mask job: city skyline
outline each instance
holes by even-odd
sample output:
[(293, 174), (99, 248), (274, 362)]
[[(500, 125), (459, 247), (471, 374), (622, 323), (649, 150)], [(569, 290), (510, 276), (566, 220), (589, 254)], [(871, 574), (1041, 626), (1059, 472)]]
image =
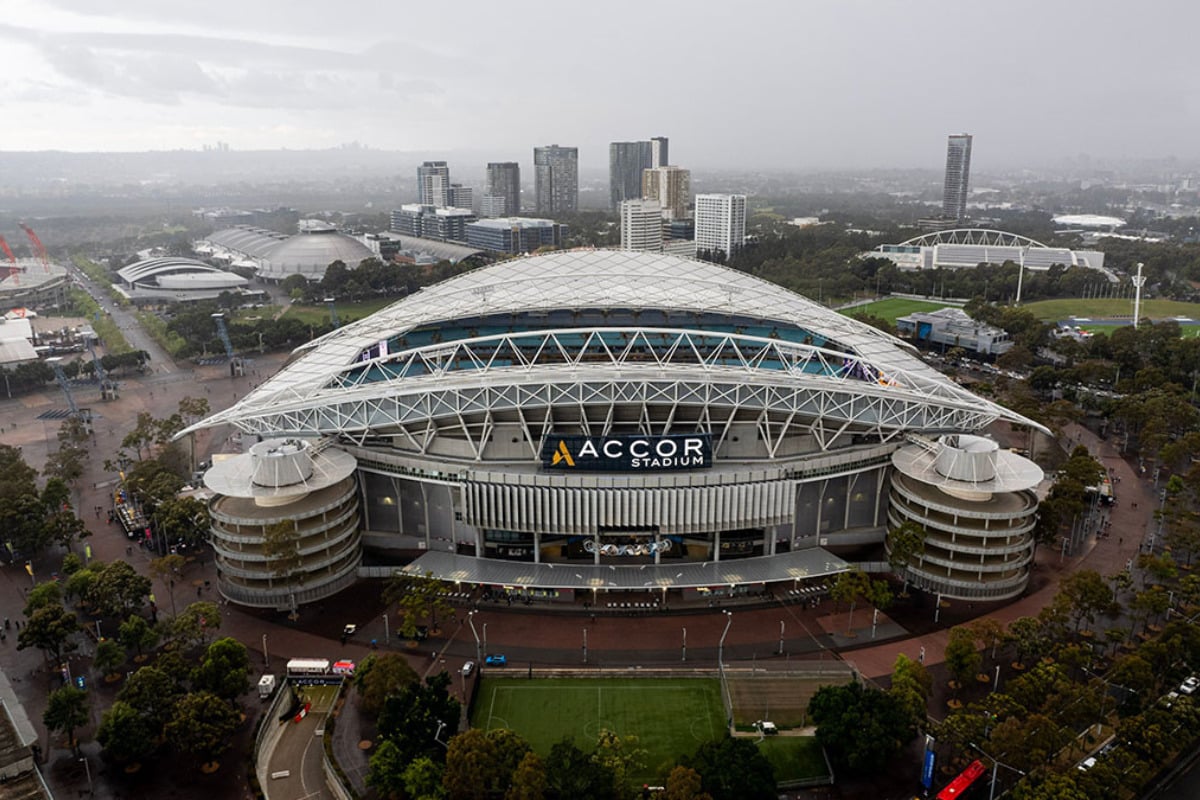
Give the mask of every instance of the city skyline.
[[(678, 30), (662, 42), (661, 61), (689, 66), (669, 94), (627, 92), (641, 66), (611, 58), (612, 46), (627, 34), (621, 6), (548, 10), (546, 3), (520, 2), (503, 8), (471, 2), (446, 40), (404, 34), (437, 26), (436, 10), (375, 5), (335, 17), (311, 0), (241, 4), (216, 0), (202, 7), (139, 1), (10, 0), (0, 32), (8, 58), (0, 86), (12, 124), (0, 132), (0, 150), (128, 151), (194, 149), (225, 143), (233, 150), (323, 149), (357, 141), (374, 149), (407, 152), (487, 149), (487, 160), (516, 160), (542, 142), (565, 141), (579, 147), (581, 168), (603, 167), (610, 142), (637, 138), (641, 132), (666, 132), (684, 147), (670, 160), (693, 167), (938, 167), (944, 156), (938, 141), (949, 130), (969, 130), (988, 144), (973, 169), (1033, 166), (1083, 154), (1099, 157), (1200, 157), (1195, 137), (1200, 91), (1188, 79), (1189, 32), (1200, 19), (1200, 10), (1175, 3), (1131, 20), (1114, 2), (1091, 3), (1083, 16), (1075, 4), (1014, 3), (1001, 14), (967, 4), (931, 2), (919, 10), (867, 2), (817, 6), (751, 1), (732, 15), (703, 15), (677, 2), (637, 8), (646, 29)], [(523, 36), (538, 45), (543, 70), (491, 46), (496, 27), (516, 13), (525, 21)], [(945, 48), (963, 29), (982, 32), (981, 50), (956, 59), (954, 71), (944, 70)], [(513, 113), (507, 87), (527, 79), (541, 83), (536, 113)], [(1039, 119), (1064, 119), (1080, 108), (1095, 109), (1090, 121), (1068, 126), (1030, 124)], [(1128, 68), (1097, 73), (1089, 64), (1116, 53)], [(710, 43), (721, 59), (707, 58), (696, 42)], [(938, 95), (929, 93), (928, 75), (939, 75)], [(802, 26), (806, 46), (789, 41)], [(718, 114), (709, 100), (727, 98)], [(1023, 47), (987, 46), (1012, 40)]]

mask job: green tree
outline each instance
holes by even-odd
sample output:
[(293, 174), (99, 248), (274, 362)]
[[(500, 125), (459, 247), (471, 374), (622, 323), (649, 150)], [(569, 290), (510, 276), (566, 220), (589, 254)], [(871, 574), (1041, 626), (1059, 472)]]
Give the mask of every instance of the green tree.
[(695, 770), (689, 767), (678, 765), (671, 769), (666, 781), (663, 800), (712, 800), (711, 796), (702, 791), (702, 782), (701, 775)]
[(171, 599), (173, 616), (175, 616), (175, 610), (174, 587), (177, 582), (182, 582), (182, 572), (186, 564), (186, 558), (181, 555), (172, 553), (165, 556), (155, 558), (150, 561), (150, 573), (159, 580), (163, 588)]
[(378, 715), (386, 698), (400, 690), (403, 686), (417, 682), (419, 678), (404, 656), (398, 653), (388, 653), (380, 655), (372, 653), (358, 663), (353, 680), (358, 692), (359, 704), (363, 710), (372, 715)]
[(908, 568), (915, 558), (919, 560), (924, 553), (926, 533), (924, 527), (910, 520), (906, 520), (901, 525), (889, 530), (885, 541), (888, 563), (898, 575), (903, 577), (906, 591), (909, 577)]
[(1113, 592), (1107, 581), (1095, 570), (1080, 570), (1069, 575), (1060, 582), (1059, 593), (1069, 605), (1075, 622), (1075, 629), (1078, 631), (1083, 621), (1094, 622), (1097, 613), (1108, 610), (1112, 606), (1114, 599)]
[(125, 662), (127, 655), (125, 651), (118, 642), (112, 639), (104, 638), (99, 641), (93, 661), (93, 665), (101, 674), (106, 676), (117, 673), (117, 671)]
[(193, 497), (169, 497), (160, 502), (154, 511), (153, 520), (156, 529), (170, 531), (173, 541), (181, 541), (189, 547), (200, 545), (208, 540), (211, 523), (207, 505)]
[(157, 643), (159, 636), (157, 630), (147, 622), (146, 618), (136, 615), (130, 615), (119, 627), (118, 636), (119, 640), (124, 647), (135, 650), (140, 657), (145, 650), (152, 649)]
[(67, 685), (50, 693), (46, 710), (43, 716), (43, 723), (49, 731), (59, 731), (65, 733), (70, 747), (78, 756), (79, 750), (73, 731), (86, 725), (90, 717), (90, 708), (86, 691)]
[(429, 620), (430, 626), (437, 629), (437, 613), (451, 614), (455, 611), (444, 598), (445, 584), (433, 578), (431, 572), (427, 572), (423, 575), (397, 574), (384, 590), (383, 598), (388, 607), (395, 603), (398, 607), (401, 616), (400, 635), (410, 639), (415, 639), (418, 627), (424, 620)]
[(179, 752), (194, 754), (206, 762), (210, 762), (230, 747), (232, 735), (241, 723), (239, 712), (232, 708), (229, 703), (212, 693), (200, 691), (185, 696), (176, 704), (174, 718), (164, 727), (167, 738)]
[(47, 605), (36, 610), (27, 620), (18, 634), (18, 649), (36, 647), (55, 663), (61, 662), (63, 653), (73, 651), (77, 645), (72, 638), (80, 629), (76, 616), (59, 605)]
[(473, 800), (499, 795), (511, 782), (511, 776), (520, 760), (530, 749), (528, 744), (516, 734), (504, 729), (483, 730), (474, 727), (455, 736), (448, 744), (442, 784), (450, 800)]
[(96, 611), (107, 616), (126, 616), (133, 610), (141, 607), (152, 588), (150, 579), (138, 574), (131, 565), (124, 561), (114, 561), (97, 569), (93, 567), (96, 577), (90, 588), (88, 599)]
[(426, 678), (424, 682), (404, 685), (400, 690), (387, 698), (379, 715), (378, 728), (381, 737), (392, 740), (399, 750), (403, 765), (424, 754), (441, 762), (445, 755), (443, 744), (457, 732), (461, 708), (459, 702), (449, 694), (450, 678), (448, 673), (443, 672)]
[(862, 570), (856, 568), (840, 573), (830, 593), (835, 602), (845, 602), (849, 607), (846, 636), (852, 632), (852, 620), (856, 604), (860, 598), (865, 598), (871, 590), (870, 579)]
[(221, 617), (218, 606), (214, 603), (206, 601), (198, 601), (190, 604), (176, 617), (170, 623), (168, 627), (169, 635), (174, 639), (183, 643), (187, 646), (194, 646), (202, 643), (221, 626)]
[(207, 691), (232, 703), (236, 701), (237, 697), (249, 690), (249, 657), (245, 646), (234, 638), (225, 637), (216, 640), (208, 646), (200, 663), (192, 674), (192, 682), (195, 689), (202, 691)]
[(175, 705), (183, 693), (174, 679), (168, 673), (156, 666), (144, 666), (135, 671), (122, 688), (116, 699), (126, 704), (145, 717), (151, 724), (156, 736), (160, 735), (164, 727), (174, 714)]
[(981, 665), (982, 659), (976, 648), (975, 640), (969, 629), (963, 626), (956, 626), (950, 629), (950, 635), (944, 653), (946, 666), (953, 675), (960, 685), (965, 685), (978, 671)]
[(104, 714), (97, 732), (97, 739), (111, 757), (120, 762), (135, 762), (147, 757), (153, 753), (157, 746), (156, 742), (161, 732), (161, 728), (156, 728), (152, 722), (129, 704), (117, 700)]
[[(910, 711), (896, 697), (875, 689), (865, 689), (856, 682), (846, 685), (821, 687), (811, 699), (808, 708), (810, 718), (817, 727), (816, 738), (827, 750), (836, 769), (848, 769), (861, 774), (874, 774), (883, 769), (916, 734), (916, 727)], [(706, 776), (705, 788), (710, 789)]]
[(603, 727), (598, 736), (592, 758), (611, 772), (613, 776), (613, 795), (616, 800), (632, 800), (635, 794), (633, 780), (646, 766), (647, 750), (640, 746), (638, 736), (632, 735), (623, 737)]
[(928, 700), (932, 687), (932, 678), (922, 664), (900, 653), (894, 663), (891, 685), (888, 692), (910, 716), (914, 729), (920, 730), (926, 727), (928, 712)]
[(552, 797), (576, 800), (612, 800), (613, 775), (602, 765), (594, 761), (568, 738), (564, 738), (552, 746), (545, 760), (547, 794)]
[(547, 781), (545, 766), (542, 759), (533, 751), (529, 751), (523, 756), (512, 774), (511, 782), (505, 794), (505, 800), (542, 800), (546, 797)]
[(413, 800), (442, 800), (446, 797), (446, 793), (442, 786), (444, 769), (443, 765), (427, 757), (423, 756), (414, 760), (403, 769), (402, 778), (405, 793)]
[(50, 606), (61, 606), (63, 602), (63, 590), (61, 584), (52, 581), (40, 583), (33, 587), (26, 596), (26, 603), (23, 612), (26, 617), (31, 617), (38, 609)]
[(409, 767), (421, 760), (437, 764), (428, 756), (420, 756), (416, 759), (406, 759), (400, 748), (394, 740), (385, 737), (368, 761), (369, 771), (366, 778), (366, 784), (376, 790), (386, 798), (402, 798), (407, 790), (405, 778)]
[(778, 796), (773, 768), (751, 739), (727, 737), (702, 744), (690, 758), (684, 759), (683, 765), (695, 770), (702, 776), (702, 788), (715, 800), (773, 800)]
[(295, 522), (291, 520), (282, 520), (266, 527), (262, 549), (274, 577), (280, 578), (291, 593), (291, 606), (293, 619), (298, 612), (294, 594), (296, 588), (303, 583), (303, 559), (299, 546), (300, 536)]

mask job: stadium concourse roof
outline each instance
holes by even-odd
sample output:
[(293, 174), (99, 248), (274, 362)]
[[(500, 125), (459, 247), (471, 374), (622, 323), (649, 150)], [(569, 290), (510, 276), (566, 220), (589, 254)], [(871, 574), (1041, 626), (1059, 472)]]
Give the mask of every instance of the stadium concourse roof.
[[(340, 328), (297, 349), (294, 361), (232, 407), (196, 424), (195, 428), (230, 423), (250, 429), (266, 420), (297, 412), (308, 413), (335, 403), (368, 401), (439, 388), (457, 389), (474, 387), (483, 379), (494, 383), (524, 367), (490, 367), (473, 372), (426, 374), (425, 378), (404, 377), (351, 388), (340, 383), (340, 378), (363, 365), (364, 355), (381, 343), (419, 326), (502, 313), (537, 315), (559, 309), (601, 308), (701, 312), (745, 316), (812, 331), (831, 342), (826, 348), (798, 344), (789, 346), (803, 357), (817, 357), (829, 364), (862, 362), (887, 378), (876, 385), (858, 379), (851, 390), (844, 379), (823, 379), (845, 390), (961, 412), (977, 422), (1000, 418), (1040, 428), (1039, 424), (965, 390), (922, 361), (907, 343), (783, 288), (741, 272), (704, 261), (651, 252), (608, 250), (574, 250), (514, 259), (469, 272), (427, 288), (357, 322)], [(826, 386), (810, 376), (775, 371), (770, 380)], [(739, 373), (739, 380), (767, 379), (766, 371), (749, 365)], [(414, 357), (407, 350), (377, 357), (382, 362)], [(704, 380), (729, 373), (699, 368)], [(754, 342), (772, 348), (777, 340), (759, 338)], [(562, 373), (557, 366), (551, 366), (537, 374)], [(521, 372), (525, 384), (537, 376)]]
[(449, 552), (428, 551), (408, 565), (395, 571), (406, 574), (423, 576), (430, 572), (437, 580), (498, 586), (550, 588), (604, 591), (655, 590), (712, 587), (808, 580), (846, 571), (851, 565), (821, 548), (815, 547), (771, 556), (735, 559), (720, 562), (648, 564), (630, 566), (528, 563), (464, 556)]

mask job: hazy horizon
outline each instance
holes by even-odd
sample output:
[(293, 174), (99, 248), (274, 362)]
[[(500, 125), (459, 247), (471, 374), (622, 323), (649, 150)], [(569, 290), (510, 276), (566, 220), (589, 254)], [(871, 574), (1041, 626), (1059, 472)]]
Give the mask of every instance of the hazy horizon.
[(0, 130), (0, 152), (130, 153), (198, 150), (225, 141), (233, 151), (322, 150), (356, 142), (375, 150), (403, 154), (464, 152), (529, 165), (534, 145), (579, 146), (581, 167), (605, 167), (608, 142), (669, 136), (672, 162), (695, 169), (941, 169), (948, 133), (974, 134), (973, 172), (1043, 165), (1071, 158), (1196, 160), (1200, 90), (1191, 79), (1190, 51), (1200, 7), (1160, 0), (1138, 8), (1110, 1), (1046, 4), (1023, 0), (995, 7), (937, 0), (916, 5), (879, 2), (746, 2), (707, 14), (683, 2), (637, 3), (621, 0), (587, 8), (517, 0), (503, 4), (460, 2), (452, 10), (369, 1), (336, 16), (314, 0), (209, 1), (202, 6), (145, 0), (8, 0), (0, 34), (8, 58), (0, 83), (10, 124)]

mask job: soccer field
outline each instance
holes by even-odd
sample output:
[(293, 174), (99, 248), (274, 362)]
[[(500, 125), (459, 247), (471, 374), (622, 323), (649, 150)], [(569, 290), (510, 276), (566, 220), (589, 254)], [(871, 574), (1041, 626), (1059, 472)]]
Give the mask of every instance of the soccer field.
[(663, 762), (694, 752), (700, 744), (720, 738), (725, 733), (725, 718), (718, 679), (690, 678), (634, 679), (615, 678), (572, 678), (534, 679), (484, 678), (476, 695), (471, 726), (482, 729), (509, 728), (524, 737), (538, 754), (545, 756), (562, 737), (573, 737), (577, 746), (590, 752), (602, 728), (623, 736), (637, 735), (641, 746), (647, 750), (646, 766), (649, 774)]

